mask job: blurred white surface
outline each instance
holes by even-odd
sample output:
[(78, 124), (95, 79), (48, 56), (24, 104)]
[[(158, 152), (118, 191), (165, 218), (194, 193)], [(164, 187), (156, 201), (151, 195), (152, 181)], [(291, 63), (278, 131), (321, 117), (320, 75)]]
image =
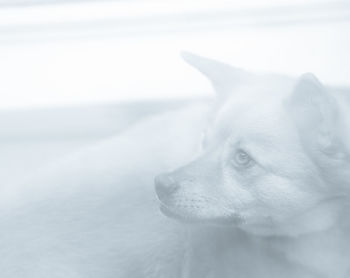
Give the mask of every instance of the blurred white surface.
[(249, 1), (176, 1), (134, 1), (80, 2), (73, 4), (41, 5), (0, 8), (0, 108), (33, 107), (151, 98), (157, 97), (172, 98), (209, 93), (211, 89), (206, 80), (182, 62), (178, 55), (181, 50), (189, 50), (239, 66), (255, 70), (264, 70), (295, 75), (308, 71), (314, 72), (324, 82), (347, 85), (350, 72), (350, 40), (348, 35), (350, 30), (350, 3), (342, 1)]
[(159, 110), (163, 104), (122, 108), (113, 104), (119, 101), (132, 101), (158, 98), (163, 99), (176, 99), (212, 95), (212, 88), (207, 80), (183, 62), (179, 56), (180, 50), (188, 50), (251, 70), (268, 71), (296, 75), (309, 71), (315, 73), (323, 82), (349, 86), (350, 64), (350, 3), (346, 1), (276, 1), (272, 0), (226, 1), (92, 1), (53, 1), (27, 0), (9, 1), (1, 0), (0, 6), (0, 177), (3, 182), (31, 171), (35, 168), (85, 145), (117, 133), (142, 116)]

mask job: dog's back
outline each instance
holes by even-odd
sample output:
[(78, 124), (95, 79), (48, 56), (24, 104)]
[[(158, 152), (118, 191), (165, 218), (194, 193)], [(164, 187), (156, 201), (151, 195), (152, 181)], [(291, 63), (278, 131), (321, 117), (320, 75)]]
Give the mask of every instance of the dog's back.
[(179, 278), (183, 247), (178, 239), (182, 233), (182, 227), (160, 215), (153, 191), (153, 178), (156, 173), (179, 165), (193, 156), (205, 118), (206, 107), (201, 105), (193, 106), (164, 114), (145, 121), (134, 127), (121, 136), (107, 140), (71, 156), (54, 165), (42, 169), (37, 176), (22, 184), (4, 186), (1, 191), (0, 217), (1, 221), (0, 236), (0, 270), (2, 278), (77, 277), (164, 277), (164, 272)]

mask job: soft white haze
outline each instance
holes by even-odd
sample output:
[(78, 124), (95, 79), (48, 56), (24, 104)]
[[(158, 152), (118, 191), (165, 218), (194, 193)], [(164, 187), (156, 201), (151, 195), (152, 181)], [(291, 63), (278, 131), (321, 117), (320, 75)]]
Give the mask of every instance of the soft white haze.
[(350, 278), (350, 199), (350, 89), (350, 1), (252, 0), (242, 1), (52, 0), (0, 0), (0, 278), (267, 278)]
[(192, 71), (178, 57), (180, 50), (189, 50), (230, 62), (234, 65), (256, 70), (264, 70), (295, 75), (307, 71), (314, 72), (326, 82), (337, 84), (347, 84), (350, 71), (350, 42), (348, 34), (350, 29), (350, 7), (346, 2), (304, 1), (204, 1), (182, 2), (146, 1), (124, 2), (107, 1), (70, 4), (23, 7), (14, 6), (0, 8), (0, 99), (0, 107), (5, 108), (47, 106), (149, 98), (175, 98), (184, 96), (209, 94), (210, 88), (205, 80)]
[(180, 109), (168, 108), (168, 112), (146, 117), (117, 135), (94, 142), (62, 158), (57, 158), (43, 167), (31, 171), (28, 177), (7, 182), (0, 189), (0, 235), (1, 275), (5, 278), (45, 278), (51, 275), (61, 278), (91, 277), (148, 278), (179, 277), (183, 278), (222, 277), (271, 278), (326, 277), (347, 278), (350, 268), (349, 215), (349, 157), (348, 134), (349, 118), (349, 91), (323, 86), (313, 74), (305, 74), (296, 79), (274, 74), (257, 75), (210, 59), (183, 52), (182, 57), (211, 81), (217, 94), (217, 99), (188, 103)]

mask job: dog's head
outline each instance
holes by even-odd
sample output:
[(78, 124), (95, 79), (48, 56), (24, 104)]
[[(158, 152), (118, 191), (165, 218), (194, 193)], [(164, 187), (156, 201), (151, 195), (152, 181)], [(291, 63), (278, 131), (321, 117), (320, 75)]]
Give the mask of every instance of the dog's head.
[[(337, 106), (333, 98), (313, 75), (305, 74), (299, 80), (275, 75), (254, 75), (218, 62), (186, 53), (183, 58), (197, 68), (211, 80), (218, 95), (218, 103), (216, 111), (203, 135), (202, 151), (198, 158), (186, 165), (172, 172), (159, 175), (155, 181), (157, 194), (164, 214), (182, 221), (217, 223), (235, 225), (249, 232), (266, 235), (291, 233), (298, 234), (329, 225), (340, 194), (331, 183), (326, 169), (339, 163), (344, 155), (341, 142), (337, 139)], [(313, 225), (307, 225), (311, 220)]]

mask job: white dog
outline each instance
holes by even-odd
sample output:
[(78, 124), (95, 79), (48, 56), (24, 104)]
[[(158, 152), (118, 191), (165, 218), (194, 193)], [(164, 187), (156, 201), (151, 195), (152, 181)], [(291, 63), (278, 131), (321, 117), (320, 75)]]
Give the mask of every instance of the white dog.
[[(348, 208), (349, 156), (347, 107), (341, 99), (341, 93), (324, 87), (310, 74), (297, 80), (275, 75), (254, 75), (215, 61), (185, 53), (184, 58), (210, 78), (219, 95), (213, 109), (201, 104), (165, 114), (143, 122), (121, 135), (101, 143), (45, 168), (35, 177), (23, 184), (3, 186), (0, 192), (0, 253), (0, 274), (2, 278), (93, 277), (201, 278), (208, 277), (349, 277)], [(179, 221), (168, 218), (159, 213), (157, 200), (153, 190), (153, 177), (159, 172), (167, 172), (156, 178), (156, 189), (163, 213)], [(197, 145), (203, 130), (204, 134), (199, 155)]]
[(184, 58), (210, 79), (219, 95), (221, 103), (206, 130), (202, 144), (202, 154), (190, 163), (172, 172), (160, 175), (156, 179), (156, 191), (161, 203), (160, 208), (164, 214), (183, 222), (222, 225), (218, 228), (198, 228), (193, 233), (187, 273), (188, 277), (350, 277), (350, 222), (349, 218), (350, 166), (349, 148), (350, 106), (343, 91), (325, 87), (311, 74), (305, 74), (297, 80), (277, 75), (254, 75), (215, 61), (185, 53)]

